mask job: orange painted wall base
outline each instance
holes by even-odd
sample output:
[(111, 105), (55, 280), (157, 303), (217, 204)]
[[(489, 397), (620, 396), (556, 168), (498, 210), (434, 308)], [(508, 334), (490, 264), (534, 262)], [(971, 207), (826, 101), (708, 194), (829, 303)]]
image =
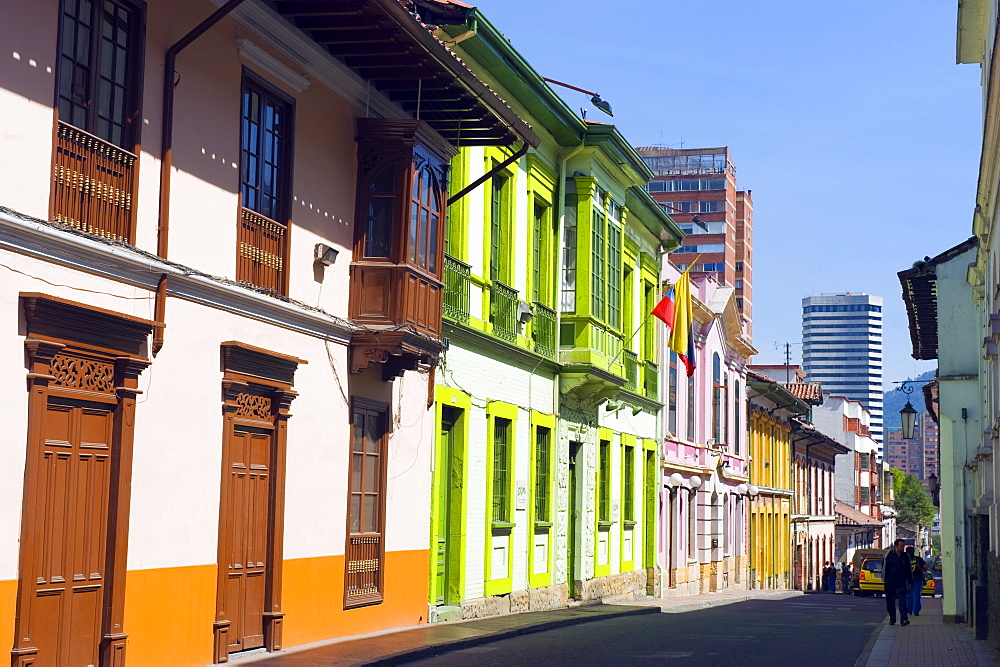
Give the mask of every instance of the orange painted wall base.
[(13, 644), (16, 606), (17, 580), (5, 580), (0, 582), (0, 657), (6, 652), (7, 656)]
[(129, 636), (126, 652), (126, 664), (154, 667), (163, 666), (204, 665), (212, 662), (213, 641), (212, 626), (216, 607), (217, 565), (210, 565), (127, 571), (124, 630)]
[[(384, 603), (348, 610), (343, 609), (344, 556), (334, 556), (285, 560), (283, 574), (284, 647), (289, 647), (332, 638), (363, 634), (396, 627), (411, 626), (427, 622), (429, 550), (385, 553)], [(212, 625), (215, 612), (217, 565), (127, 571), (124, 628), (129, 637), (126, 652), (126, 663), (146, 667), (177, 667), (211, 664), (213, 643)], [(13, 644), (17, 581), (0, 581), (0, 651), (9, 651)]]
[(395, 627), (409, 626), (427, 622), (427, 607), (429, 572), (429, 550), (386, 552), (385, 560), (384, 600), (381, 604), (347, 610), (343, 609), (344, 556), (285, 560), (283, 578), (282, 607), (285, 613), (284, 630), (284, 642), (287, 647), (333, 638), (362, 634)]

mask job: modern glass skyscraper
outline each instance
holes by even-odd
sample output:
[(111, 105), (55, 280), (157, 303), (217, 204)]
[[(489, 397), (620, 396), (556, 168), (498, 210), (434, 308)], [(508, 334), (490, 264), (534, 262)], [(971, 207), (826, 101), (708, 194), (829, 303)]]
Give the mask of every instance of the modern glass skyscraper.
[(844, 293), (825, 293), (819, 296), (807, 297), (802, 300), (803, 314), (802, 322), (803, 366), (810, 382), (821, 382), (823, 392), (842, 396), (859, 401), (871, 414), (871, 436), (878, 444), (879, 458), (883, 453), (882, 316), (883, 297), (848, 292)]

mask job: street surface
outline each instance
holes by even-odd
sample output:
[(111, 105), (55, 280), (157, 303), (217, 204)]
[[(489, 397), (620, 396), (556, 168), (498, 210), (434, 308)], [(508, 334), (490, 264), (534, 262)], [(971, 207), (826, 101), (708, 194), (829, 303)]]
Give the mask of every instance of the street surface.
[(853, 665), (886, 613), (883, 598), (865, 598), (836, 594), (813, 594), (778, 600), (754, 600), (696, 611), (676, 614), (666, 613), (604, 620), (515, 637), (408, 663), (415, 665), (560, 665), (669, 664), (728, 665)]

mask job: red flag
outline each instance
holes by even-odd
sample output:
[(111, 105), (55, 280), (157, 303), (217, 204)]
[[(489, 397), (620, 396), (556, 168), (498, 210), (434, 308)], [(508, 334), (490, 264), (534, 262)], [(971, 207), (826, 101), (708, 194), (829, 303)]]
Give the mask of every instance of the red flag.
[(675, 307), (674, 294), (674, 288), (672, 285), (668, 292), (653, 309), (651, 313), (666, 324), (668, 328), (672, 328), (674, 324)]

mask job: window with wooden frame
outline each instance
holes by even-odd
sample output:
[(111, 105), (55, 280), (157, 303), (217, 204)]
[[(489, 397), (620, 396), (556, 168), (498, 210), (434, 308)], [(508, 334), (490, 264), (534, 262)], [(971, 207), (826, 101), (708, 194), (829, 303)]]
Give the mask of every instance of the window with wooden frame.
[(622, 269), (622, 231), (619, 222), (621, 207), (611, 201), (609, 205), (609, 216), (607, 240), (608, 245), (607, 252), (608, 261), (607, 268), (607, 322), (612, 328), (621, 330), (622, 324), (622, 301), (621, 297)]
[(345, 608), (380, 603), (383, 599), (384, 555), (385, 539), (384, 529), (385, 507), (386, 446), (388, 423), (388, 404), (356, 397), (352, 402), (351, 454), (348, 478), (348, 516), (345, 577)]
[(712, 436), (715, 443), (720, 444), (724, 442), (724, 433), (723, 428), (725, 411), (726, 407), (724, 403), (725, 393), (725, 388), (722, 383), (721, 364), (721, 359), (719, 353), (713, 353), (713, 366), (712, 375), (713, 383), (712, 406)]
[(553, 298), (553, 277), (552, 256), (554, 241), (554, 232), (552, 220), (552, 207), (540, 200), (534, 200), (532, 211), (532, 228), (531, 293), (532, 301), (538, 302), (551, 307)]
[(511, 499), (512, 474), (511, 465), (512, 453), (511, 430), (511, 420), (495, 416), (493, 423), (492, 444), (491, 448), (492, 460), (492, 474), (491, 515), (493, 523), (506, 524), (511, 523), (512, 518)]
[(287, 290), (288, 228), (292, 158), (294, 102), (248, 70), (244, 70), (241, 98), (240, 191), (241, 208), (237, 244), (236, 280), (284, 294)]
[(687, 387), (686, 434), (688, 441), (693, 441), (696, 436), (696, 425), (695, 421), (696, 407), (696, 389), (695, 382), (693, 377), (688, 377), (687, 382)]
[(497, 174), (491, 178), (489, 209), (489, 280), (506, 282), (507, 278), (506, 271), (507, 266), (506, 249), (506, 240), (508, 209), (507, 201), (509, 177), (503, 174)]
[(51, 219), (89, 233), (130, 243), (134, 242), (134, 220), (137, 167), (136, 149), (139, 139), (143, 48), (144, 4), (122, 0), (66, 0), (62, 3), (56, 96), (57, 116), (52, 178)]
[(598, 453), (599, 457), (598, 466), (598, 522), (611, 522), (611, 443), (609, 440), (600, 440)]
[(358, 130), (358, 170), (354, 227), (354, 245), (350, 273), (349, 316), (359, 323), (381, 325), (410, 325), (420, 333), (436, 338), (440, 336), (443, 301), (444, 226), (448, 181), (448, 161), (456, 154), (455, 149), (420, 121), (374, 118), (361, 118), (356, 121)]
[(623, 472), (622, 497), (622, 517), (625, 522), (635, 522), (635, 447), (630, 445), (625, 445), (622, 450), (623, 458), (622, 466)]
[(593, 317), (603, 321), (606, 316), (606, 255), (607, 217), (605, 211), (605, 192), (596, 187), (593, 196), (591, 227), (591, 310)]
[(734, 436), (732, 440), (735, 455), (740, 455), (741, 451), (741, 441), (742, 437), (741, 428), (741, 413), (744, 408), (742, 402), (740, 389), (741, 389), (739, 380), (734, 380), (734, 417), (733, 432)]
[(534, 503), (534, 521), (539, 522), (551, 522), (551, 429), (537, 425), (535, 429), (535, 453), (534, 462), (535, 466)]

